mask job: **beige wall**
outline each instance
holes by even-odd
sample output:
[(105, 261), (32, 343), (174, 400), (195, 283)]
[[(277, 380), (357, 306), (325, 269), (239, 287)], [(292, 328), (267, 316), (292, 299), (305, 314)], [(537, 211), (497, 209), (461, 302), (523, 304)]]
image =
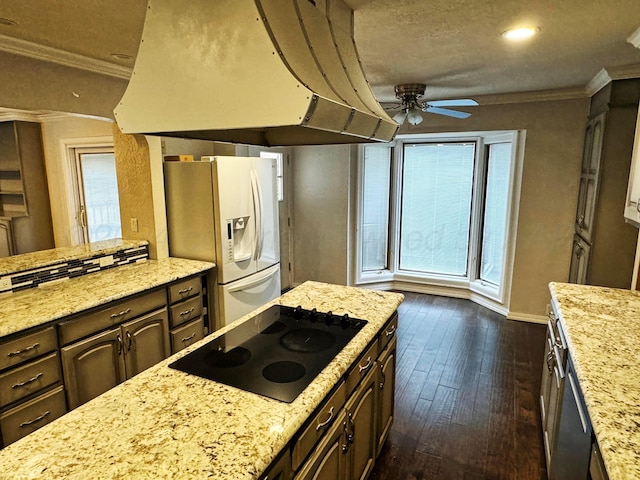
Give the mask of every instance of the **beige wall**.
[(107, 140), (112, 143), (112, 122), (70, 117), (65, 119), (46, 121), (41, 124), (43, 139), (43, 143), (53, 223), (55, 243), (55, 247), (63, 247), (72, 246), (75, 232), (73, 227), (74, 219), (70, 218), (69, 203), (75, 194), (72, 190), (70, 177), (73, 166), (64, 152), (63, 142), (82, 143)]
[[(400, 133), (421, 133), (526, 129), (526, 141), (512, 285), (509, 308), (510, 317), (523, 319), (544, 315), (549, 298), (548, 285), (549, 281), (566, 281), (568, 277), (584, 130), (590, 99), (583, 99), (475, 107), (472, 116), (464, 121), (426, 114), (424, 123), (415, 127), (404, 127)], [(349, 222), (348, 192), (350, 172), (355, 172), (355, 155), (350, 155), (348, 146), (302, 147), (295, 149), (293, 164), (294, 198), (294, 282), (299, 283), (308, 279), (345, 284), (348, 280), (347, 259), (348, 250), (347, 233)]]
[(293, 195), (292, 214), (293, 248), (293, 285), (309, 280), (316, 280), (330, 283), (347, 284), (349, 280), (349, 248), (348, 227), (350, 219), (349, 191), (350, 176), (355, 170), (356, 155), (354, 146), (342, 145), (321, 147), (297, 147), (293, 149), (292, 172)]

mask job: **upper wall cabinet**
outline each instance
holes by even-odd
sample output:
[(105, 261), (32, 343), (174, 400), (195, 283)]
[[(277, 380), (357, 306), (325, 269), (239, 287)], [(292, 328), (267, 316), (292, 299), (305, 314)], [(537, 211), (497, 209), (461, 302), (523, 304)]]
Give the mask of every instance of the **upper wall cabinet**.
[(576, 216), (573, 254), (570, 270), (569, 282), (629, 289), (631, 283), (638, 231), (625, 222), (621, 210), (624, 200), (632, 154), (633, 140), (640, 97), (640, 78), (612, 81), (592, 97), (589, 118), (586, 125), (584, 149)]
[(636, 125), (631, 167), (630, 170), (625, 209), (624, 215), (627, 222), (637, 227), (640, 227), (640, 111), (639, 109)]
[(0, 122), (0, 222), (3, 226), (0, 255), (28, 253), (33, 251), (54, 248), (54, 242), (50, 205), (40, 125), (32, 122), (12, 121), (8, 122)]

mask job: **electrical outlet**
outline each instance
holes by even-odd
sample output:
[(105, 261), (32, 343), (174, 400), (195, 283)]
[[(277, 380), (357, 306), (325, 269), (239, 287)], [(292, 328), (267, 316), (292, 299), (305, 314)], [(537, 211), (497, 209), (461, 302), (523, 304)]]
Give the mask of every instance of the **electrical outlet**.
[(10, 290), (12, 286), (11, 277), (7, 276), (5, 277), (0, 277), (0, 291)]
[(132, 218), (130, 219), (131, 231), (134, 232), (138, 232), (138, 219), (136, 218)]
[(99, 265), (101, 268), (110, 266), (114, 264), (114, 259), (113, 255), (107, 255), (109, 256), (101, 257), (99, 260)]

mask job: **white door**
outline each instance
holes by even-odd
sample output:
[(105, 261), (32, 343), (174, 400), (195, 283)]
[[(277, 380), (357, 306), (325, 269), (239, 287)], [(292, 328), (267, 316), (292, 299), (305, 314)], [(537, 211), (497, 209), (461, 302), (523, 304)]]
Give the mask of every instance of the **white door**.
[(98, 148), (81, 148), (75, 149), (75, 158), (77, 177), (78, 210), (79, 232), (84, 243), (117, 238), (122, 237), (117, 180), (114, 152), (112, 148), (100, 147)]
[(255, 310), (255, 309), (280, 296), (280, 275), (279, 264), (254, 274), (223, 286), (219, 286), (219, 312), (220, 324), (216, 328), (220, 328)]

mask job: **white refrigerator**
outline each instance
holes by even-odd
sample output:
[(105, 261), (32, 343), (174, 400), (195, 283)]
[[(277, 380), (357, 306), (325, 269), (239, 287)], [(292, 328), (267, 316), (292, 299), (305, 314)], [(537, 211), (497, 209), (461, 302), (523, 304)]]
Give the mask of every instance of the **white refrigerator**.
[(217, 268), (217, 288), (214, 306), (217, 318), (215, 327), (219, 328), (239, 318), (280, 295), (279, 232), (275, 160), (267, 158), (212, 156), (193, 162), (164, 162), (164, 168), (169, 246), (171, 256), (216, 262)]

